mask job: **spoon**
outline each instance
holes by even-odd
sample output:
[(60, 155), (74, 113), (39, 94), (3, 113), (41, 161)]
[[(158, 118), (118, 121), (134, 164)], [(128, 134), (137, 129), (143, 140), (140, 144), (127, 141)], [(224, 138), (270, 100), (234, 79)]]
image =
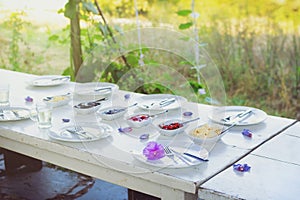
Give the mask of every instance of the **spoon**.
[(158, 113), (150, 115), (149, 114), (149, 118), (152, 118), (157, 116), (168, 112), (168, 110), (165, 110), (165, 111)]
[(114, 114), (125, 111), (130, 108), (135, 106), (139, 103), (135, 103), (135, 104), (129, 106), (125, 108), (115, 109), (110, 109), (104, 112), (104, 114), (110, 114), (108, 115)]
[(103, 87), (95, 89), (93, 90), (96, 92), (103, 90), (112, 90), (112, 87), (110, 86), (108, 87)]
[(181, 125), (184, 125), (191, 122), (196, 121), (200, 119), (200, 117), (197, 118), (183, 122), (182, 121)]
[(100, 100), (101, 101), (105, 101), (108, 99), (106, 98), (101, 98), (103, 99), (99, 99), (95, 101), (87, 102), (83, 102), (76, 105), (73, 107), (80, 108), (88, 108), (99, 105)]

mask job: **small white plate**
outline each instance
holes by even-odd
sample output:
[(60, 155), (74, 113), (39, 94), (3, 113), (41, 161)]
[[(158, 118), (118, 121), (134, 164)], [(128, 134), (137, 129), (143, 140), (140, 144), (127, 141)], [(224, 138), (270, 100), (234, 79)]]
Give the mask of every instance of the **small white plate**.
[(225, 122), (221, 119), (223, 119), (228, 116), (234, 116), (238, 114), (251, 108), (253, 110), (252, 111), (247, 118), (241, 122), (236, 125), (240, 125), (238, 126), (252, 125), (257, 124), (262, 122), (267, 118), (267, 114), (263, 111), (259, 109), (243, 106), (224, 106), (226, 107), (221, 107), (211, 113), (208, 117), (213, 121), (217, 123), (228, 125), (232, 125), (231, 124), (230, 122)]
[(30, 118), (30, 110), (25, 108), (19, 107), (6, 107), (4, 108), (0, 108), (0, 122), (12, 121), (16, 121)]
[[(169, 110), (176, 109), (181, 107), (181, 102), (183, 101), (187, 101), (186, 99), (180, 96), (173, 95), (169, 94), (151, 94), (153, 95), (148, 95), (142, 96), (137, 99), (138, 105), (141, 108), (147, 110), (160, 111), (165, 110)], [(160, 105), (161, 102), (170, 100), (174, 99), (174, 101), (169, 103)]]
[(112, 127), (107, 124), (101, 123), (102, 124), (94, 125), (87, 125), (89, 124), (79, 126), (83, 129), (81, 130), (87, 133), (86, 134), (89, 138), (84, 137), (79, 134), (72, 133), (66, 130), (74, 130), (76, 126), (68, 126), (56, 131), (53, 130), (48, 132), (49, 137), (56, 140), (68, 142), (88, 142), (97, 140), (105, 138), (110, 136), (112, 131)]
[[(161, 168), (183, 168), (201, 164), (205, 162), (195, 159), (189, 157), (190, 160), (192, 160), (189, 165), (185, 163), (181, 160), (175, 155), (174, 159), (176, 160), (177, 164), (170, 158), (166, 156), (158, 160), (149, 160), (144, 156), (142, 151), (140, 152), (132, 152), (134, 157), (135, 158), (140, 161), (148, 165), (149, 165)], [(181, 154), (185, 153), (189, 153), (193, 155), (198, 156), (202, 158), (207, 159), (209, 154), (207, 150), (202, 147), (198, 145), (191, 144), (187, 147), (170, 145), (170, 148)]]
[(93, 97), (97, 98), (104, 97), (111, 95), (111, 94), (119, 89), (118, 85), (110, 83), (102, 82), (90, 82), (88, 83), (77, 83), (74, 90), (74, 93), (79, 96), (84, 97)]
[(47, 75), (36, 78), (31, 81), (30, 80), (30, 85), (35, 86), (41, 87), (54, 86), (60, 85), (62, 84), (70, 81), (70, 77), (68, 76), (50, 75)]

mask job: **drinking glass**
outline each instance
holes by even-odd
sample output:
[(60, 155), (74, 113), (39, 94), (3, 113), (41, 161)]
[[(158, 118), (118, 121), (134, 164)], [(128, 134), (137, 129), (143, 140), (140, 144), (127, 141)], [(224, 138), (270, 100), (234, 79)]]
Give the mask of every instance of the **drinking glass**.
[(42, 103), (37, 103), (35, 108), (36, 109), (31, 112), (31, 119), (38, 122), (38, 127), (41, 128), (50, 128), (52, 125), (52, 106), (48, 104)]
[(0, 84), (0, 107), (3, 106), (8, 106), (9, 104), (9, 84), (1, 83)]

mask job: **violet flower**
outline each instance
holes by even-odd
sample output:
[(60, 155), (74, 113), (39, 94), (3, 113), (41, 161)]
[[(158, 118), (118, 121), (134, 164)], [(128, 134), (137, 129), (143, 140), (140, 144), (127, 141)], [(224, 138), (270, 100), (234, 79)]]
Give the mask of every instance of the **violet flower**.
[(165, 155), (165, 153), (162, 145), (157, 143), (157, 142), (152, 141), (147, 144), (147, 145), (143, 150), (143, 155), (147, 157), (148, 160), (157, 160), (164, 157)]
[(25, 99), (26, 102), (33, 102), (33, 98), (29, 96), (28, 95)]
[(125, 128), (120, 127), (119, 129), (118, 127), (118, 131), (122, 133), (127, 133), (132, 131), (132, 128), (130, 127), (123, 127)]
[(64, 118), (61, 120), (66, 123), (70, 122), (70, 119)]
[(130, 94), (125, 94), (124, 96), (125, 100), (128, 100), (130, 98)]
[(250, 167), (251, 168), (249, 165), (245, 164), (234, 164), (233, 167), (234, 170), (241, 172), (246, 172), (250, 171)]
[(192, 116), (194, 114), (192, 112), (188, 111), (186, 112), (185, 113), (184, 111), (183, 116), (188, 117)]
[(247, 137), (252, 138), (252, 132), (251, 131), (247, 129), (243, 129), (242, 134)]

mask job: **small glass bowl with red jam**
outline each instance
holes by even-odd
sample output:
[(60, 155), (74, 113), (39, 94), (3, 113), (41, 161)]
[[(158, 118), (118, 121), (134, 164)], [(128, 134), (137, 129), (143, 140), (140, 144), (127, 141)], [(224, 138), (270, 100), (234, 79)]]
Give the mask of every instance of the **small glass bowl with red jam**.
[(186, 129), (188, 125), (183, 123), (183, 121), (179, 119), (173, 119), (171, 120), (170, 120), (160, 123), (157, 125), (156, 126), (158, 130), (162, 135), (167, 136), (173, 136), (182, 132)]
[(148, 114), (134, 114), (134, 115), (127, 117), (126, 120), (129, 125), (129, 126), (137, 128), (143, 127), (149, 125), (152, 121), (152, 117), (154, 117)]

